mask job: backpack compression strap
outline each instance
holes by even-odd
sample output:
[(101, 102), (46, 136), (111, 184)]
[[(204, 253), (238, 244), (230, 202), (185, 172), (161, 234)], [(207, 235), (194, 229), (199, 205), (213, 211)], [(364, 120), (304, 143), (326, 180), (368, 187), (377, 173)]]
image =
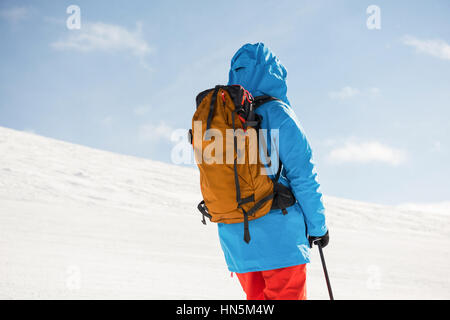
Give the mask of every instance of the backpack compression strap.
[(214, 108), (217, 97), (217, 94), (220, 87), (218, 86), (217, 85), (214, 89), (211, 99), (210, 106), (210, 108), (207, 120), (207, 126), (206, 130), (209, 130), (211, 125), (212, 118), (214, 113)]

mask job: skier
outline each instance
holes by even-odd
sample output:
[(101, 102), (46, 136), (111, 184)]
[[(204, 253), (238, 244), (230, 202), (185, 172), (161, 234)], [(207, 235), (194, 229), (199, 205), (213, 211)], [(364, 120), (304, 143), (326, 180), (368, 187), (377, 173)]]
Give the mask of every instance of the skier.
[(309, 261), (309, 252), (313, 242), (325, 247), (328, 243), (329, 237), (325, 221), (324, 208), (313, 162), (311, 148), (287, 97), (286, 69), (268, 47), (261, 43), (243, 45), (232, 58), (228, 85), (241, 85), (254, 96), (268, 95), (280, 99), (265, 103), (255, 111), (262, 117), (261, 129), (267, 129), (270, 136), (270, 129), (278, 129), (278, 151), (283, 167), (279, 181), (290, 188), (297, 201), (293, 206), (287, 208), (289, 214), (283, 215), (279, 209), (273, 210), (256, 220), (248, 221), (252, 234), (252, 240), (248, 243), (242, 241), (242, 223), (218, 224), (220, 241), (229, 270), (237, 275), (248, 300), (265, 300), (284, 299), (289, 300), (306, 299), (306, 265)]

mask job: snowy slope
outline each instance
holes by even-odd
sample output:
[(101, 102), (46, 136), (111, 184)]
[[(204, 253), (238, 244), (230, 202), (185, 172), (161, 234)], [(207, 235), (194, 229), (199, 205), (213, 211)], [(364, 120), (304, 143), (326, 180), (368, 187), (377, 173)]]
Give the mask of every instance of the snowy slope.
[[(72, 298), (203, 299), (240, 299), (244, 297), (236, 278), (230, 278), (219, 246), (216, 227), (213, 223), (204, 228), (196, 211), (196, 205), (200, 198), (197, 170), (97, 150), (0, 127), (0, 299), (35, 298)], [(327, 197), (326, 203), (331, 242), (325, 253), (336, 299), (412, 299), (419, 298), (450, 299), (450, 214), (413, 211), (407, 208), (385, 206)], [(311, 299), (327, 299), (327, 293), (317, 252), (313, 251), (312, 262), (309, 266), (308, 294)]]

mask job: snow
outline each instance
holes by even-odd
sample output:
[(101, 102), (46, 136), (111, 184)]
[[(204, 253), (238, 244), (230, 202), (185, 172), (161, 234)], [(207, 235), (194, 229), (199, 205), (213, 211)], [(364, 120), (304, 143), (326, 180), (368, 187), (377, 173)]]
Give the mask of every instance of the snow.
[[(243, 294), (236, 277), (231, 278), (227, 270), (214, 224), (202, 225), (196, 206), (201, 197), (197, 170), (98, 150), (42, 137), (32, 133), (17, 131), (0, 127), (0, 299), (244, 299)], [(450, 214), (428, 211), (423, 207), (387, 206), (331, 197), (325, 197), (331, 239), (330, 244), (324, 251), (334, 293), (336, 299), (450, 299)], [(308, 267), (308, 295), (310, 299), (328, 299), (327, 292), (317, 249), (312, 251), (312, 262)]]

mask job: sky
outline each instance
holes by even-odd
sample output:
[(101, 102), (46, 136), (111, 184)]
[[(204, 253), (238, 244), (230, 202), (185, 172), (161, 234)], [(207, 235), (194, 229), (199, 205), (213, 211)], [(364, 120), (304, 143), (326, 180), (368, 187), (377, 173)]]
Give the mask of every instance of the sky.
[[(173, 133), (190, 127), (197, 93), (218, 84), (227, 84), (231, 56), (245, 43), (263, 42), (271, 48), (288, 70), (288, 97), (311, 143), (322, 191), (328, 195), (385, 204), (448, 204), (450, 200), (450, 22), (450, 2), (446, 0), (416, 1), (352, 0), (238, 1), (215, 2), (211, 1), (19, 1), (1, 0), (0, 5), (0, 126), (11, 128), (114, 152), (172, 163), (172, 150), (177, 142), (171, 139)], [(76, 24), (71, 5), (79, 7), (79, 29)]]

